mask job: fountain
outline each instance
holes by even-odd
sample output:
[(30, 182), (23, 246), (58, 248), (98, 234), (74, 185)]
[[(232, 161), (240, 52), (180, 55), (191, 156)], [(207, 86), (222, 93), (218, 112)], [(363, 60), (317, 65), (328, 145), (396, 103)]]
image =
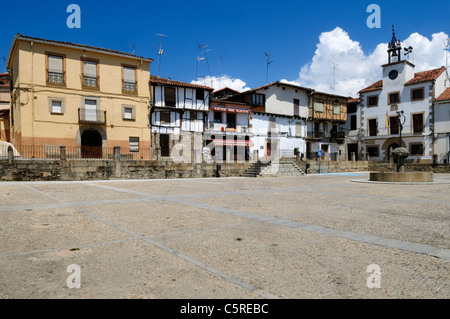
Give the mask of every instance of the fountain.
[[(405, 160), (410, 154), (406, 148), (402, 147), (397, 147), (392, 151), (391, 155), (397, 164), (396, 172), (372, 172), (371, 171), (369, 181), (388, 182), (401, 182), (414, 183), (429, 182), (433, 182), (433, 172), (423, 172), (419, 171), (411, 172), (405, 172)], [(399, 145), (402, 145), (402, 140), (401, 136), (404, 122), (401, 121), (402, 116), (404, 118), (404, 111), (397, 111), (399, 126), (400, 126)]]

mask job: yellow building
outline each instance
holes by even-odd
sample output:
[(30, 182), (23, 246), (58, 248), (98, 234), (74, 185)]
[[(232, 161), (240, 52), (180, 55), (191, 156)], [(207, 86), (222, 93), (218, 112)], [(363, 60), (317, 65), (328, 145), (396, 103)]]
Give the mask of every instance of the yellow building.
[(10, 109), (10, 90), (9, 73), (0, 73), (0, 141), (4, 141), (9, 142), (10, 138), (10, 119), (9, 115)]
[(12, 86), (11, 97), (11, 142), (16, 145), (50, 146), (110, 147), (119, 146), (126, 152), (141, 149), (149, 149), (151, 145), (149, 116), (151, 95), (149, 84), (151, 59), (112, 50), (77, 44), (29, 37), (18, 34), (14, 39), (7, 62), (7, 68), (10, 72)]

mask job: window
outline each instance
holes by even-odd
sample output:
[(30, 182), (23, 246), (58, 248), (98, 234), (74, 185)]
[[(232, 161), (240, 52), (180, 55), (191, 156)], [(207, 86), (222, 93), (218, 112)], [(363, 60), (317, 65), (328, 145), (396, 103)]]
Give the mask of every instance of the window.
[(348, 104), (347, 109), (347, 113), (356, 113), (356, 104), (352, 103), (350, 104)]
[(204, 91), (206, 90), (197, 88), (196, 91), (196, 99), (199, 100), (204, 100)]
[(376, 95), (372, 96), (369, 96), (368, 98), (368, 102), (367, 106), (369, 107), (373, 107), (378, 105), (378, 96)]
[(265, 102), (265, 95), (263, 94), (253, 94), (252, 97), (252, 105), (259, 106), (263, 106)]
[(410, 144), (410, 154), (413, 155), (423, 155), (424, 153), (424, 146), (421, 142), (420, 144)]
[(421, 114), (413, 114), (413, 132), (416, 133), (423, 133), (424, 128), (423, 119), (423, 113), (419, 113)]
[(214, 123), (222, 123), (222, 113), (220, 112), (214, 112)]
[(161, 124), (170, 124), (171, 120), (170, 122), (170, 112), (160, 112), (160, 120)]
[(351, 117), (350, 115), (350, 130), (357, 130), (357, 117), (356, 115), (352, 115)]
[(169, 87), (165, 87), (164, 90), (165, 106), (174, 107), (176, 106), (175, 89), (176, 88)]
[(134, 120), (136, 119), (135, 112), (135, 106), (123, 105), (122, 108), (122, 118), (125, 120)]
[(98, 117), (99, 113), (97, 110), (97, 100), (84, 99), (84, 106), (82, 109), (81, 117), (84, 121), (93, 122), (97, 122)]
[(62, 102), (60, 101), (52, 101), (52, 109), (51, 113), (62, 113)]
[(379, 147), (377, 146), (367, 146), (367, 155), (371, 157), (378, 157), (379, 155)]
[(294, 99), (294, 116), (298, 116), (300, 115), (299, 112), (299, 103), (300, 105), (299, 99)]
[(315, 101), (314, 104), (315, 110), (316, 112), (320, 112), (322, 113), (324, 109), (324, 103), (321, 101)]
[(389, 120), (390, 134), (394, 135), (399, 134), (399, 129), (400, 131), (399, 124), (399, 118), (397, 117), (390, 117)]
[(411, 100), (414, 101), (423, 100), (424, 98), (424, 88), (420, 88), (416, 89), (412, 89), (411, 92)]
[(132, 152), (139, 152), (139, 137), (129, 137), (129, 151)]
[(136, 87), (136, 68), (132, 66), (123, 66), (123, 91), (126, 92), (130, 93), (137, 92)]
[(369, 136), (377, 136), (377, 119), (371, 119), (369, 120), (368, 121), (369, 132)]
[(388, 96), (388, 103), (391, 104), (396, 104), (400, 103), (400, 94), (399, 92), (395, 92), (393, 93), (389, 93)]
[(339, 104), (335, 104), (334, 106), (333, 104), (333, 114), (336, 115), (340, 115), (341, 113), (341, 108)]
[(48, 83), (57, 84), (63, 85), (65, 83), (64, 74), (64, 56), (62, 55), (58, 55), (48, 54), (48, 76), (47, 81)]
[(83, 60), (83, 87), (92, 88), (98, 88), (98, 79), (97, 70), (98, 62), (93, 60)]

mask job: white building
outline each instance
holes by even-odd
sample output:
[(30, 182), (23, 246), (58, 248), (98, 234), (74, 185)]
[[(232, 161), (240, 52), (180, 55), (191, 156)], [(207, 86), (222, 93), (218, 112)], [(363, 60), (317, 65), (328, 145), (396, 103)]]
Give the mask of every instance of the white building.
[(434, 111), (436, 116), (434, 124), (435, 144), (434, 152), (437, 157), (437, 163), (450, 163), (450, 88), (447, 88), (435, 101)]
[[(433, 139), (437, 117), (434, 108), (434, 100), (441, 95), (449, 84), (444, 67), (427, 71), (415, 73), (413, 64), (405, 60), (401, 60), (402, 52), (401, 44), (395, 37), (395, 32), (388, 49), (388, 63), (382, 66), (382, 80), (379, 81), (360, 91), (360, 117), (361, 150), (363, 159), (380, 160), (388, 160), (392, 150), (400, 146), (407, 148), (411, 154), (407, 159), (419, 162), (431, 162), (435, 153)], [(399, 137), (400, 131), (402, 135), (401, 143)]]
[[(174, 145), (181, 143), (187, 144), (192, 151), (196, 148), (201, 151), (202, 147), (202, 136), (205, 128), (205, 124), (209, 110), (210, 95), (214, 88), (165, 79), (157, 76), (151, 76), (150, 81), (152, 96), (151, 122), (152, 144), (156, 154), (160, 154), (161, 157), (167, 157), (171, 156)], [(199, 141), (194, 140), (195, 135), (200, 137)]]
[(308, 95), (314, 90), (277, 81), (272, 83), (228, 97), (227, 100), (231, 100), (246, 103), (251, 106), (252, 113), (249, 120), (249, 127), (252, 134), (250, 152), (254, 158), (263, 158), (271, 155), (272, 150), (276, 150), (281, 157), (293, 157), (297, 154), (306, 154), (306, 120), (308, 116)]

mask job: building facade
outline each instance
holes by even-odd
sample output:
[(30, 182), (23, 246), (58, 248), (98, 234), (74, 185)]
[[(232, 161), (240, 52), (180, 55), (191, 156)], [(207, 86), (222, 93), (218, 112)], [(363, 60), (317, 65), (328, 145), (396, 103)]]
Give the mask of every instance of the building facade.
[(205, 141), (205, 157), (216, 160), (217, 162), (224, 161), (250, 161), (250, 149), (253, 145), (251, 141), (252, 135), (249, 125), (249, 119), (251, 112), (250, 106), (245, 103), (232, 101), (228, 101), (219, 99), (214, 96), (211, 100), (211, 107), (208, 116), (204, 139)]
[[(152, 101), (151, 120), (152, 143), (154, 152), (157, 158), (165, 158), (183, 156), (183, 161), (193, 161), (190, 155), (198, 154), (197, 157), (201, 155), (203, 144), (203, 136), (210, 106), (210, 98), (213, 88), (163, 78), (156, 76), (151, 76), (150, 81), (153, 99)], [(180, 155), (182, 150), (186, 150), (185, 155)], [(198, 162), (198, 158), (194, 159)]]
[(263, 159), (272, 156), (275, 151), (280, 157), (293, 157), (306, 153), (306, 122), (308, 114), (308, 108), (309, 94), (314, 90), (295, 85), (277, 81), (266, 85), (231, 96), (225, 99), (245, 103), (250, 106), (252, 112), (249, 118), (249, 129), (252, 134), (250, 152), (255, 159)]
[(112, 50), (77, 44), (29, 37), (18, 34), (14, 39), (7, 62), (7, 67), (10, 71), (13, 88), (11, 92), (11, 141), (16, 145), (46, 146), (51, 145), (80, 146), (86, 150), (93, 149), (93, 154), (85, 153), (87, 157), (99, 157), (100, 148), (119, 146), (124, 151), (134, 152), (140, 149), (150, 149), (150, 91), (149, 84), (151, 59)]
[(317, 158), (318, 150), (322, 152), (322, 159), (327, 159), (336, 160), (339, 158), (345, 159), (345, 148), (344, 144), (345, 136), (345, 131), (341, 129), (341, 125), (347, 122), (347, 105), (349, 98), (337, 95), (314, 91), (310, 94), (310, 98), (308, 108), (307, 137), (306, 154), (309, 159)]
[(446, 88), (446, 89), (435, 101), (434, 110), (436, 117), (434, 124), (434, 136), (435, 140), (434, 153), (436, 157), (436, 161), (439, 163), (450, 163), (450, 88)]
[(435, 151), (434, 137), (436, 133), (437, 113), (435, 109), (435, 99), (441, 95), (449, 84), (446, 73), (445, 67), (416, 73), (414, 64), (401, 59), (402, 51), (401, 44), (395, 37), (395, 32), (388, 49), (388, 63), (382, 66), (382, 79), (359, 92), (360, 98), (361, 151), (363, 159), (390, 161), (391, 151), (399, 146), (407, 148), (410, 153), (408, 160), (413, 160), (417, 162), (432, 162)]
[(8, 73), (0, 74), (0, 141), (9, 142), (10, 140), (10, 81)]

